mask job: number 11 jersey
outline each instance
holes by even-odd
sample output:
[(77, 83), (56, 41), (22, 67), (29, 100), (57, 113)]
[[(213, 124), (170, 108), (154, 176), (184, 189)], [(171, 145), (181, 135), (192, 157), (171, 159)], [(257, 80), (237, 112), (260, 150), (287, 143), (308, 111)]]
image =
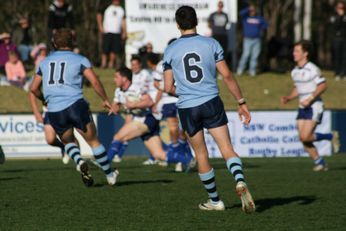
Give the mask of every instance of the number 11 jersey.
[(56, 112), (64, 110), (78, 100), (83, 98), (82, 86), (83, 84), (83, 74), (84, 70), (91, 67), (90, 61), (85, 57), (81, 55), (73, 53), (72, 51), (55, 51), (48, 56), (43, 60), (41, 62), (35, 74), (42, 76), (42, 83), (44, 98), (47, 103), (49, 112)]
[(191, 34), (182, 36), (167, 47), (164, 53), (163, 67), (165, 71), (171, 69), (172, 69), (176, 86), (176, 93), (179, 98), (177, 105), (178, 108), (186, 108), (195, 107), (200, 105), (219, 95), (219, 90), (217, 84), (216, 67), (216, 63), (223, 60), (223, 50), (220, 45), (215, 39), (198, 35), (199, 34)]

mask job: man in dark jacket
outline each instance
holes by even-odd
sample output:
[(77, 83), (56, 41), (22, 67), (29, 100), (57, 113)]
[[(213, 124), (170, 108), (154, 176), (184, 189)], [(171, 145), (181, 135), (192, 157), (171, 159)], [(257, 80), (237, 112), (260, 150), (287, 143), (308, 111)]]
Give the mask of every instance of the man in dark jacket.
[(345, 6), (345, 2), (341, 1), (336, 3), (335, 11), (336, 13), (330, 17), (330, 21), (331, 25), (332, 33), (331, 32), (332, 38), (333, 60), (335, 75), (335, 80), (339, 80), (342, 78), (346, 80), (346, 23)]

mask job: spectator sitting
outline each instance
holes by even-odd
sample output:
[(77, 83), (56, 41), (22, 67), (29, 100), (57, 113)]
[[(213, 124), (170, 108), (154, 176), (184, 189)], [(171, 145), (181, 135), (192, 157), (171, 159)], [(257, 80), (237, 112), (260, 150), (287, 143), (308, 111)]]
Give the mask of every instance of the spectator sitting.
[(9, 53), (9, 60), (10, 61), (6, 62), (5, 67), (6, 72), (7, 80), (10, 84), (20, 88), (24, 88), (26, 81), (26, 73), (22, 62), (19, 60), (17, 52), (11, 51)]
[(16, 46), (12, 41), (11, 43), (11, 38), (10, 34), (5, 32), (5, 33), (0, 34), (0, 41), (1, 39), (2, 43), (0, 43), (0, 74), (6, 74), (5, 71), (5, 65), (6, 63), (9, 59), (8, 54), (10, 51), (14, 51), (17, 52), (17, 50)]
[(42, 43), (40, 43), (40, 44), (33, 48), (33, 49), (30, 55), (34, 61), (35, 65), (35, 69), (37, 69), (39, 65), (39, 64), (47, 55), (47, 48), (46, 44)]
[(30, 26), (29, 21), (27, 18), (24, 17), (19, 20), (19, 27), (16, 28), (12, 33), (12, 41), (17, 45), (21, 60), (25, 63), (28, 62), (29, 58), (30, 58), (29, 55), (32, 48), (32, 46), (35, 42), (34, 41), (34, 37), (35, 33), (34, 32)]

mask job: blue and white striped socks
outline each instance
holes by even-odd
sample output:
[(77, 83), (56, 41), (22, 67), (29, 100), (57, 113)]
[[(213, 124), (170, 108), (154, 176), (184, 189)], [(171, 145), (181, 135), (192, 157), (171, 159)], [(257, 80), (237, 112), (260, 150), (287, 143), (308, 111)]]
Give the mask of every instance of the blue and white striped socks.
[(108, 158), (106, 151), (103, 145), (101, 143), (101, 145), (97, 147), (92, 149), (92, 151), (96, 161), (101, 167), (104, 172), (107, 176), (110, 176), (112, 172), (111, 166), (109, 161)]
[(209, 172), (205, 173), (199, 173), (199, 176), (205, 188), (208, 193), (209, 197), (210, 198), (212, 202), (216, 203), (220, 201), (216, 187), (215, 180), (215, 176), (214, 171), (212, 168)]
[(234, 178), (237, 183), (243, 181), (241, 182), (245, 182), (244, 176), (242, 168), (242, 163), (239, 157), (232, 157), (227, 160), (227, 167), (228, 169), (232, 174)]
[(79, 165), (82, 160), (80, 153), (80, 150), (78, 146), (74, 143), (69, 143), (65, 145), (64, 149), (65, 151), (76, 164)]

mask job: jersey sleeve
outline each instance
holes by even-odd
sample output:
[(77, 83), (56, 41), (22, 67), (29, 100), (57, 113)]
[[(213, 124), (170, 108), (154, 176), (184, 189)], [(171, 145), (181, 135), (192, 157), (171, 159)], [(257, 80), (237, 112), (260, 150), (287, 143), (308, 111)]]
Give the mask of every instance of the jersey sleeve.
[(167, 47), (164, 53), (163, 61), (162, 68), (163, 66), (163, 71), (170, 70), (172, 69), (171, 62), (172, 64), (172, 58), (170, 50), (171, 50), (170, 47)]
[(223, 60), (224, 60), (224, 52), (221, 46), (218, 41), (214, 40), (214, 52), (213, 50), (214, 54), (215, 61), (216, 63)]
[(91, 68), (92, 66), (89, 60), (85, 57), (83, 57), (83, 59), (81, 61), (81, 73), (83, 73), (85, 69)]
[(120, 89), (118, 88), (117, 87), (114, 93), (114, 95), (113, 102), (116, 103), (120, 103), (120, 95), (119, 97)]
[(312, 69), (311, 76), (312, 74), (312, 80), (318, 85), (325, 82), (326, 81), (324, 77), (323, 77), (319, 68), (318, 67), (314, 67), (316, 68)]
[(35, 72), (36, 74), (37, 75), (42, 76), (42, 67), (41, 66), (43, 62), (41, 62), (37, 68)]
[(163, 79), (161, 74), (156, 71), (153, 71), (152, 74), (154, 80), (158, 81), (162, 81)]

